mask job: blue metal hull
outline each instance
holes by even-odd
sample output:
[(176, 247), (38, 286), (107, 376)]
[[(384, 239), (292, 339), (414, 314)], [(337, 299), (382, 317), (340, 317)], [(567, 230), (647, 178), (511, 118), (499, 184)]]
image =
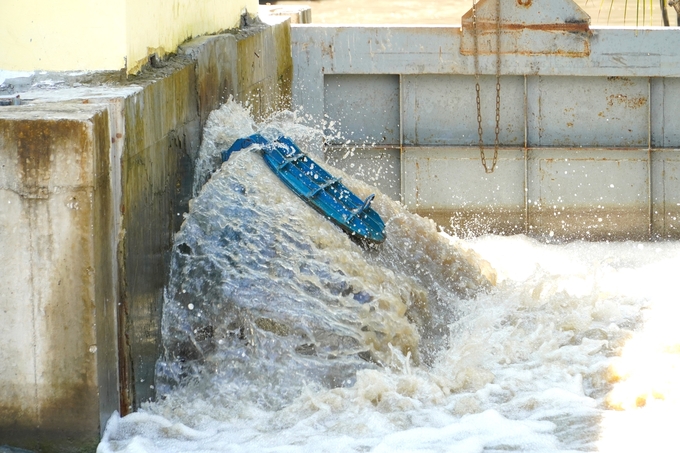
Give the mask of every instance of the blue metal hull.
[(237, 140), (228, 150), (222, 152), (222, 160), (227, 161), (233, 152), (255, 145), (260, 145), (264, 160), (273, 172), (298, 196), (353, 237), (379, 243), (385, 241), (384, 223), (379, 214), (369, 206), (375, 195), (370, 195), (366, 200), (362, 200), (341, 183), (339, 178), (334, 177), (304, 153), (288, 138), (283, 136), (274, 141), (269, 141), (257, 133), (246, 138)]

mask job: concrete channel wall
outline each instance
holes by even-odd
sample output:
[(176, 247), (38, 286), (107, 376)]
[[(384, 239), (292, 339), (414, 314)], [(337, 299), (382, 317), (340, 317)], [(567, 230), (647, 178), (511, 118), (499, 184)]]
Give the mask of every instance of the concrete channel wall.
[[(589, 28), (589, 17), (569, 0), (503, 2), (499, 27), (493, 1), (481, 1), (478, 12), (478, 44), (476, 50), (470, 12), (462, 18), (462, 27), (351, 26), (293, 25), (292, 34), (295, 71), (293, 103), (334, 137), (327, 144), (327, 158), (337, 166), (374, 182), (380, 189), (418, 213), (430, 217), (447, 230), (460, 235), (491, 233), (521, 233), (566, 239), (647, 239), (680, 237), (680, 47), (680, 28)], [(480, 159), (476, 97), (476, 74), (479, 79), (484, 152), (490, 168), (494, 152), (496, 91), (496, 33), (501, 30), (498, 164), (493, 173), (486, 173)]]
[(0, 344), (0, 443), (40, 451), (94, 451), (107, 418), (116, 409), (126, 414), (154, 396), (154, 369), (159, 350), (161, 305), (170, 245), (187, 209), (193, 181), (193, 167), (207, 115), (229, 97), (251, 105), (256, 118), (290, 104), (292, 70), (289, 21), (282, 17), (267, 19), (268, 24), (253, 24), (236, 33), (202, 37), (182, 45), (177, 55), (121, 82), (119, 73), (98, 73), (59, 89), (30, 90), (19, 93), (23, 105), (0, 107)]

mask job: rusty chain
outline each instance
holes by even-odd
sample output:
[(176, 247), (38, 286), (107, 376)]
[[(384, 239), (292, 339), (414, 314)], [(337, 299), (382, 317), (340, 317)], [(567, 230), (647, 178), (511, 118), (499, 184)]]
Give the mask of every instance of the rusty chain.
[(480, 156), (482, 164), (486, 173), (493, 173), (497, 164), (498, 158), (500, 126), (500, 95), (501, 87), (500, 83), (501, 63), (501, 37), (500, 0), (496, 2), (496, 82), (495, 127), (494, 153), (491, 168), (488, 167), (484, 148), (482, 118), (481, 112), (480, 87), (479, 78), (480, 74), (479, 65), (479, 44), (477, 18), (477, 0), (473, 0), (472, 15), (474, 55), (475, 85), (477, 116)]

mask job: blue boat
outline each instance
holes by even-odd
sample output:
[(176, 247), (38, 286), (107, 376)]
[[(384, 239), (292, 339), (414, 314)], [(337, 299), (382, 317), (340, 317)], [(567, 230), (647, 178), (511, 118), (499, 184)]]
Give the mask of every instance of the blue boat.
[(385, 240), (384, 223), (381, 217), (370, 205), (374, 197), (373, 193), (363, 201), (340, 182), (340, 178), (334, 177), (299, 149), (292, 140), (284, 136), (272, 141), (259, 134), (254, 134), (248, 137), (239, 139), (227, 150), (222, 152), (222, 162), (227, 161), (232, 153), (255, 145), (260, 147), (265, 161), (270, 168), (295, 194), (354, 238), (380, 243)]

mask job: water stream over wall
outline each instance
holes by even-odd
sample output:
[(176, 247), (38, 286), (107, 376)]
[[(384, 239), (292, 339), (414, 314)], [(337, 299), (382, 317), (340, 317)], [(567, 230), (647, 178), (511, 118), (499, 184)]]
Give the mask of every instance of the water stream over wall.
[[(163, 318), (164, 355), (156, 367), (159, 400), (124, 418), (112, 417), (98, 452), (263, 451), (299, 452), (422, 451), (613, 451), (633, 433), (622, 414), (667, 413), (677, 399), (672, 382), (680, 371), (672, 367), (654, 373), (672, 380), (647, 383), (637, 378), (636, 356), (625, 355), (629, 344), (646, 336), (645, 326), (673, 316), (673, 305), (678, 305), (673, 274), (680, 265), (679, 243), (597, 243), (543, 244), (524, 236), (488, 236), (465, 242), (439, 233), (433, 223), (410, 213), (379, 192), (373, 205), (387, 223), (386, 243), (363, 248), (296, 197), (268, 169), (255, 149), (237, 153), (210, 177), (211, 170), (219, 165), (218, 152), (237, 138), (257, 131), (272, 136), (285, 133), (313, 155), (322, 149), (320, 132), (295, 123), (293, 115), (280, 114), (264, 125), (255, 125), (243, 109), (231, 102), (210, 116), (198, 168), (202, 180), (174, 247)], [(680, 337), (669, 334), (650, 348), (660, 351), (659, 364), (673, 365), (680, 350)], [(376, 190), (326, 165), (362, 198)], [(643, 435), (641, 447), (649, 447), (655, 439)]]

